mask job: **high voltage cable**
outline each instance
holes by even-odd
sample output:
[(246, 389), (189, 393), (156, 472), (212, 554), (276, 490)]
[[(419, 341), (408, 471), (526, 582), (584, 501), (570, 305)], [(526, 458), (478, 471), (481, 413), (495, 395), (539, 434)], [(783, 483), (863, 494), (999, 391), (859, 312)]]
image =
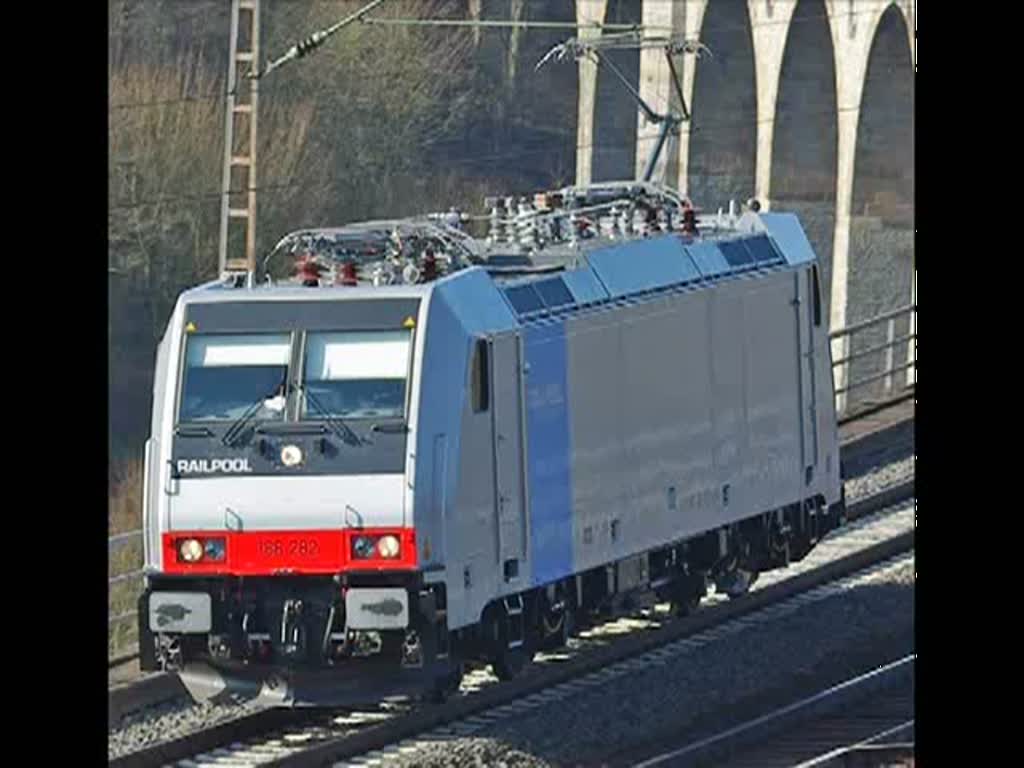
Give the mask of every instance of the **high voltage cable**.
[[(177, 97), (163, 100), (156, 100), (148, 102), (125, 102), (108, 105), (108, 111), (168, 105), (189, 102), (219, 101), (227, 98), (229, 93), (227, 89), (210, 94)], [(421, 73), (423, 68), (411, 68), (406, 70), (395, 70), (388, 72), (371, 73), (359, 76), (359, 80), (363, 82), (389, 81), (415, 73)], [(280, 90), (295, 91), (294, 83), (282, 83), (275, 86), (260, 86), (260, 96)], [(341, 93), (343, 89), (339, 88), (326, 89), (318, 88), (317, 93)]]
[[(214, 93), (147, 102), (131, 102), (109, 105), (108, 111), (141, 108), (205, 101), (215, 101), (228, 98), (228, 89)], [(776, 26), (783, 23), (794, 24), (829, 19), (828, 14), (815, 14), (799, 18), (792, 18), (787, 22), (776, 20), (743, 24), (725, 24), (703, 27), (700, 31), (701, 36), (705, 36), (710, 31), (740, 30), (753, 29), (768, 26)], [(405, 73), (383, 73), (361, 76), (360, 80), (390, 79)], [(260, 91), (261, 96), (279, 89), (285, 89), (287, 86), (261, 86)], [(874, 13), (875, 9), (865, 11), (854, 11), (842, 14), (843, 18)], [(421, 69), (410, 70), (418, 73)]]

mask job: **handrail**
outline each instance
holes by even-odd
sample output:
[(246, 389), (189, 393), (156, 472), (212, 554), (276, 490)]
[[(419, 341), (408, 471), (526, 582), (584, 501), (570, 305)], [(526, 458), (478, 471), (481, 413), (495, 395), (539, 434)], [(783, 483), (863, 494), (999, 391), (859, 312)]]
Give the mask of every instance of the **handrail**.
[[(905, 389), (916, 387), (916, 351), (917, 343), (916, 320), (917, 306), (916, 301), (908, 305), (882, 313), (873, 317), (830, 332), (828, 337), (833, 344), (833, 370), (836, 383), (835, 392), (837, 414), (842, 415), (849, 410), (849, 393), (884, 379), (884, 389), (887, 394), (893, 391), (895, 375), (905, 373)], [(881, 371), (854, 381), (847, 381), (852, 362), (877, 353), (883, 353), (884, 361)], [(886, 323), (887, 339), (885, 343), (872, 345), (854, 352), (850, 351), (852, 338), (857, 334), (882, 324)], [(908, 317), (908, 333), (897, 336), (895, 330), (896, 320)], [(907, 344), (907, 356), (905, 362), (895, 361), (895, 349)]]

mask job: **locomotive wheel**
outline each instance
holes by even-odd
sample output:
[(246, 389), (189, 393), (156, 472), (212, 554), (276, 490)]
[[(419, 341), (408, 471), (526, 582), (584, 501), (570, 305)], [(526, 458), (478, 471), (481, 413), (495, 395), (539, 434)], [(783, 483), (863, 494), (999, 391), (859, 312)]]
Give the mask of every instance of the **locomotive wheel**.
[(679, 579), (672, 585), (671, 608), (674, 615), (681, 617), (687, 616), (695, 612), (699, 607), (701, 600), (706, 594), (707, 590), (705, 573), (697, 571)]
[[(490, 662), (495, 675), (501, 680), (509, 680), (520, 674), (525, 666), (531, 662), (540, 639), (531, 624), (533, 613), (525, 608), (522, 614), (509, 615), (505, 606), (498, 604), (488, 611), (485, 621), (486, 635), (489, 639), (489, 650)], [(520, 620), (521, 642), (515, 647), (510, 647), (512, 638), (516, 635), (514, 624), (517, 616)]]
[(492, 662), (492, 668), (498, 679), (504, 681), (512, 679), (518, 676), (532, 659), (533, 654), (522, 647), (512, 649), (505, 648)]
[(679, 617), (684, 617), (693, 614), (699, 607), (701, 599), (699, 595), (694, 594), (685, 598), (676, 598), (671, 601), (671, 609), (674, 614)]
[(566, 646), (574, 629), (575, 623), (575, 614), (567, 604), (560, 613), (556, 622), (550, 622), (546, 616), (542, 620), (546, 635), (541, 645), (542, 650), (551, 650)]
[(465, 672), (465, 664), (460, 660), (456, 660), (454, 666), (454, 668), (448, 673), (440, 677), (436, 680), (428, 698), (435, 703), (442, 703), (451, 696), (458, 692)]
[(741, 569), (735, 569), (724, 578), (720, 586), (716, 584), (716, 587), (731, 599), (736, 599), (746, 594), (759, 577), (759, 571), (749, 571)]

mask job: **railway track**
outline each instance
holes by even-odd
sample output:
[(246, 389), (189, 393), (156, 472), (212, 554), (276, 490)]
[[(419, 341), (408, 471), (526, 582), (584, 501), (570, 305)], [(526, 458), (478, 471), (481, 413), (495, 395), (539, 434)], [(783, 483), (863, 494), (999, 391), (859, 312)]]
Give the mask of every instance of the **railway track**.
[(539, 654), (535, 663), (518, 679), (501, 684), (486, 668), (468, 672), (458, 695), (442, 705), (378, 704), (355, 711), (262, 710), (202, 731), (113, 759), (112, 766), (148, 766), (174, 764), (181, 766), (321, 766), (362, 756), (361, 764), (380, 764), (391, 754), (405, 754), (441, 740), (468, 735), (490, 723), (562, 697), (670, 655), (711, 642), (722, 635), (757, 622), (770, 621), (809, 602), (829, 597), (859, 578), (869, 578), (877, 569), (903, 565), (913, 547), (913, 481), (888, 487), (850, 506), (851, 524), (825, 538), (805, 560), (786, 570), (765, 574), (748, 595), (734, 601), (712, 594), (697, 615), (673, 620), (664, 605), (588, 628), (557, 653)]
[(913, 766), (914, 742), (914, 669), (916, 654), (911, 654), (874, 670), (709, 737), (658, 754), (633, 764), (632, 768), (675, 768), (713, 764), (723, 768), (813, 768), (833, 768), (859, 766)]

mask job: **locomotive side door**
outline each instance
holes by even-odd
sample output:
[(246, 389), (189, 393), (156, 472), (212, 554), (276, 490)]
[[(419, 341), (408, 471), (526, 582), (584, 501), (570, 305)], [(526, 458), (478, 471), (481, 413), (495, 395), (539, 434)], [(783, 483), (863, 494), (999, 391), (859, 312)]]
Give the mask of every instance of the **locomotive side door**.
[(491, 340), (493, 444), (495, 480), (495, 508), (499, 563), (503, 570), (503, 581), (508, 582), (516, 578), (523, 569), (526, 550), (526, 499), (524, 475), (523, 403), (522, 358), (520, 342), (517, 333), (497, 335)]

